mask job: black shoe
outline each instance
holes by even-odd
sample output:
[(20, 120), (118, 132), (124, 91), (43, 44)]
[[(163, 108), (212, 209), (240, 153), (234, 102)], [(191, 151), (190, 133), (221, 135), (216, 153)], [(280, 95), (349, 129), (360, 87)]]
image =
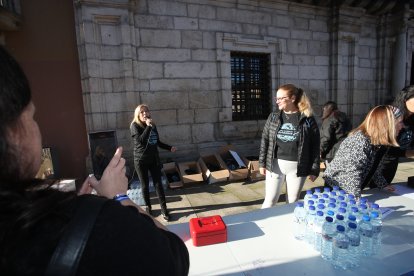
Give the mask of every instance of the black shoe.
[(163, 213), (161, 213), (164, 220), (168, 222), (170, 219), (170, 215), (167, 213), (161, 212)]
[(152, 208), (147, 206), (145, 210), (146, 210), (147, 213), (151, 216), (153, 216)]

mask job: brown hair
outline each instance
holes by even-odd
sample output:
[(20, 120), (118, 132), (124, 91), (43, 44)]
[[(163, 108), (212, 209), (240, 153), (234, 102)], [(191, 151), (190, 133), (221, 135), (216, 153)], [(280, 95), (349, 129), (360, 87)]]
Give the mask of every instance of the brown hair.
[(307, 117), (311, 116), (313, 112), (310, 101), (303, 89), (299, 88), (292, 84), (286, 84), (281, 86), (277, 89), (280, 89), (286, 91), (289, 97), (295, 96), (295, 100), (294, 103), (301, 113), (304, 113)]
[(366, 136), (370, 138), (371, 144), (376, 145), (399, 146), (396, 140), (395, 129), (395, 119), (394, 115), (392, 111), (392, 106), (388, 105), (381, 105), (373, 108), (369, 112), (362, 123), (358, 127), (351, 131), (350, 135), (354, 134), (355, 132), (360, 131)]
[(148, 105), (145, 104), (141, 104), (137, 106), (134, 112), (134, 116), (132, 121), (131, 124), (131, 126), (134, 122), (136, 123), (142, 127), (144, 127), (143, 122), (142, 123), (139, 119), (139, 115), (141, 111), (141, 109), (145, 107), (149, 110), (149, 109)]

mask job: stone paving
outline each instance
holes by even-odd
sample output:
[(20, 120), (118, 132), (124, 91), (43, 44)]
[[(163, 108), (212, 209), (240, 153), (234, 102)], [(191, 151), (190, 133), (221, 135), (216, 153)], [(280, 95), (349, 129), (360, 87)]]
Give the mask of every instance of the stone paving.
[[(252, 211), (260, 208), (264, 198), (265, 193), (264, 188), (264, 180), (254, 182), (246, 181), (216, 183), (212, 184), (199, 183), (195, 184), (188, 184), (183, 188), (172, 190), (167, 188), (166, 193), (167, 203), (171, 216), (171, 222), (165, 222), (160, 215), (160, 208), (157, 197), (155, 193), (151, 193), (151, 198), (153, 209), (157, 219), (166, 225), (187, 222), (192, 218), (213, 215), (219, 215), (223, 216)], [(393, 181), (394, 184), (406, 184), (408, 176), (414, 176), (414, 159), (407, 159), (400, 162), (397, 173)], [(322, 172), (319, 177), (313, 184), (310, 180), (306, 180), (301, 197), (303, 197), (307, 189), (318, 187), (323, 187), (323, 179), (320, 177), (324, 174)], [(278, 204), (285, 204), (285, 189), (283, 189)]]

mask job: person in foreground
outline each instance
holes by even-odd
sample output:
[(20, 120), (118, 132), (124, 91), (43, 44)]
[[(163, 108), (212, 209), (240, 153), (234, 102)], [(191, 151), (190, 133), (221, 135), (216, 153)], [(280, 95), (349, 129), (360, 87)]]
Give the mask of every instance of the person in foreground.
[(398, 134), (397, 141), (401, 147), (396, 147), (391, 149), (386, 155), (384, 159), (384, 164), (382, 174), (390, 185), (396, 173), (398, 167), (399, 159), (402, 157), (410, 158), (414, 158), (414, 89), (414, 85), (410, 85), (402, 89), (396, 96), (394, 100), (393, 105), (400, 109), (403, 114), (403, 118), (404, 126)]
[(130, 130), (134, 143), (134, 165), (140, 181), (148, 214), (153, 215), (150, 199), (149, 186), (149, 177), (148, 172), (150, 172), (159, 201), (161, 208), (161, 213), (164, 220), (169, 221), (170, 217), (166, 204), (166, 200), (161, 177), (161, 164), (158, 151), (158, 147), (174, 152), (176, 151), (176, 147), (165, 144), (160, 141), (157, 128), (150, 114), (149, 107), (144, 104), (140, 104), (135, 110), (133, 119), (130, 126)]
[[(170, 232), (160, 223), (154, 220), (125, 196), (116, 196), (126, 194), (128, 185), (125, 173), (125, 159), (121, 157), (123, 149), (119, 147), (104, 172), (100, 181), (93, 177), (88, 177), (83, 184), (78, 195), (74, 192), (63, 192), (53, 188), (44, 180), (34, 179), (41, 162), (41, 134), (34, 118), (35, 106), (31, 100), (31, 93), (27, 79), (17, 62), (0, 45), (0, 263), (0, 275), (44, 275), (49, 268), (48, 264), (61, 238), (80, 206), (99, 199), (104, 202), (91, 231), (76, 271), (75, 275), (187, 275), (189, 267), (189, 256), (185, 245), (178, 236)], [(100, 196), (91, 195), (92, 189), (96, 190)]]
[(359, 198), (363, 189), (372, 181), (379, 188), (383, 188), (388, 184), (381, 173), (383, 158), (390, 147), (398, 147), (396, 136), (402, 127), (402, 119), (401, 112), (398, 108), (387, 105), (375, 106), (367, 115), (364, 120), (358, 127), (351, 131), (349, 135), (341, 144), (333, 160), (328, 165), (324, 173), (325, 184), (332, 186), (339, 186), (348, 193), (353, 195)]
[(307, 176), (312, 182), (318, 177), (320, 170), (319, 146), (320, 140), (319, 130), (315, 119), (312, 114), (312, 110), (310, 102), (304, 91), (291, 84), (281, 85), (277, 91), (275, 100), (279, 110), (270, 114), (265, 124), (262, 135), (259, 158), (259, 167), (260, 173), (266, 175), (265, 184), (265, 198), (261, 208), (267, 208), (271, 207), (277, 203), (280, 195), (283, 182), (286, 180), (287, 194), (289, 203), (297, 201), (299, 197)]
[(323, 105), (322, 124), (320, 134), (320, 149), (321, 159), (327, 163), (331, 162), (339, 147), (340, 143), (345, 139), (352, 127), (349, 119), (345, 113), (338, 110), (337, 104), (332, 101), (328, 101)]

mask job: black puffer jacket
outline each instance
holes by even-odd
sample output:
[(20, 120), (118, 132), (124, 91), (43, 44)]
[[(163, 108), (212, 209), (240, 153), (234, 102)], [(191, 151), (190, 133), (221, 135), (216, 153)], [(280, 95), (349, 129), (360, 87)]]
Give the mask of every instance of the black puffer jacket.
[(320, 133), (321, 137), (320, 146), (321, 155), (322, 159), (328, 159), (332, 160), (335, 154), (338, 149), (340, 144), (347, 136), (349, 132), (352, 128), (352, 124), (346, 114), (340, 111), (334, 110), (328, 117), (324, 119), (322, 124)]
[[(309, 175), (319, 176), (320, 168), (320, 159), (319, 154), (320, 138), (319, 129), (315, 119), (313, 116), (307, 117), (302, 113), (299, 120), (298, 158), (297, 177), (305, 177)], [(259, 167), (263, 167), (272, 172), (272, 160), (278, 157), (273, 155), (275, 154), (277, 145), (276, 140), (276, 134), (280, 127), (281, 118), (281, 111), (270, 113), (263, 130), (260, 149), (259, 162)]]

